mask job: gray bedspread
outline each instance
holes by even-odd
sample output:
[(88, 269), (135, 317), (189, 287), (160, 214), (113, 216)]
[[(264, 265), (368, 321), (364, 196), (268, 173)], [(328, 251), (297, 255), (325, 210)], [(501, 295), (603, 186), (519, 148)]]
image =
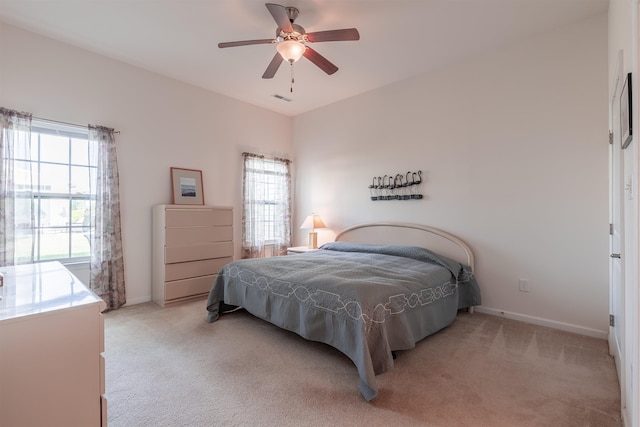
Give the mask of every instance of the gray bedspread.
[(393, 368), (392, 351), (412, 349), (419, 340), (453, 323), (458, 309), (480, 304), (480, 290), (469, 268), (426, 249), (408, 246), (384, 246), (334, 242), (322, 246), (319, 250), (297, 255), (233, 261), (222, 268), (212, 287), (207, 304), (209, 322), (216, 321), (227, 306), (239, 306), (256, 316), (310, 340), (326, 343), (346, 354), (356, 365), (360, 379), (360, 391), (367, 402), (376, 397), (377, 391), (374, 386), (374, 377)]

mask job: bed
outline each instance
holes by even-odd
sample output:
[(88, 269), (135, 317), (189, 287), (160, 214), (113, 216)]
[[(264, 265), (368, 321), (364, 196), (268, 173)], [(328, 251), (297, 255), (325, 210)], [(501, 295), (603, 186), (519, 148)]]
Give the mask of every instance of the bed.
[(349, 357), (358, 368), (360, 393), (369, 402), (377, 396), (374, 377), (393, 368), (395, 351), (413, 349), (417, 342), (451, 324), (460, 309), (471, 309), (480, 303), (480, 290), (473, 274), (474, 256), (469, 246), (457, 237), (441, 230), (419, 224), (373, 223), (353, 226), (338, 233), (334, 242), (323, 245), (317, 250), (289, 256), (237, 260), (229, 263), (221, 269), (210, 291), (207, 303), (207, 320), (212, 323), (225, 313), (241, 307), (253, 315), (308, 339), (331, 345)]

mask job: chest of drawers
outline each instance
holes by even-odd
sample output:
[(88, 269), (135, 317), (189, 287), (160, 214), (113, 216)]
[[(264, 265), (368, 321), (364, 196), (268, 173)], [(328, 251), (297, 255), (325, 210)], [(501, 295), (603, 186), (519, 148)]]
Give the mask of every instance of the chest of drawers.
[(205, 297), (209, 291), (218, 272), (225, 264), (233, 260), (233, 211), (231, 207), (176, 205), (158, 205), (153, 208), (153, 249), (152, 298), (155, 303), (163, 307), (197, 298)]
[(104, 322), (102, 314), (106, 304), (82, 283), (59, 262), (42, 263), (0, 268), (0, 272), (4, 275), (4, 286), (0, 288), (0, 383), (0, 426), (107, 426), (105, 393), (104, 358)]

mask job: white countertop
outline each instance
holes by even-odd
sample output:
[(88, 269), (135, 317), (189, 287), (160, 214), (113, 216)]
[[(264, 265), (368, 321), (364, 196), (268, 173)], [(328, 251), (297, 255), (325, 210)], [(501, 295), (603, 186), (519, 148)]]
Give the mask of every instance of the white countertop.
[(0, 321), (25, 316), (44, 313), (61, 309), (100, 302), (102, 311), (107, 305), (58, 261), (4, 267), (0, 267), (0, 272), (4, 277), (4, 286), (0, 287)]

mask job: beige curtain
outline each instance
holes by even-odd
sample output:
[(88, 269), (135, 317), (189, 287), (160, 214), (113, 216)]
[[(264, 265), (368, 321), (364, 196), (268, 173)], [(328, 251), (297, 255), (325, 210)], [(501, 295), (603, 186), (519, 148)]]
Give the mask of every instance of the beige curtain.
[(91, 261), (90, 288), (107, 303), (107, 309), (116, 309), (123, 305), (126, 301), (123, 254), (121, 232), (119, 186), (119, 177), (116, 153), (115, 134), (114, 129), (89, 125), (90, 163), (96, 166), (96, 176), (90, 176), (92, 184), (96, 186), (96, 200), (95, 207), (90, 214), (91, 221), (95, 226), (95, 232), (90, 235), (91, 247)]
[[(31, 160), (31, 130), (32, 114), (20, 112), (0, 107), (0, 256), (0, 266), (14, 265), (33, 262), (35, 240), (34, 235), (35, 207), (32, 190), (33, 186), (33, 164)], [(22, 247), (32, 247), (30, 252), (17, 254), (15, 243), (19, 238), (28, 243)], [(19, 182), (15, 181), (16, 173), (19, 178)]]
[(257, 258), (272, 255), (285, 255), (291, 241), (291, 198), (290, 189), (291, 185), (290, 160), (278, 158), (268, 158), (264, 156), (250, 153), (243, 153), (244, 164), (243, 171), (243, 208), (242, 231), (243, 239), (242, 258)]

